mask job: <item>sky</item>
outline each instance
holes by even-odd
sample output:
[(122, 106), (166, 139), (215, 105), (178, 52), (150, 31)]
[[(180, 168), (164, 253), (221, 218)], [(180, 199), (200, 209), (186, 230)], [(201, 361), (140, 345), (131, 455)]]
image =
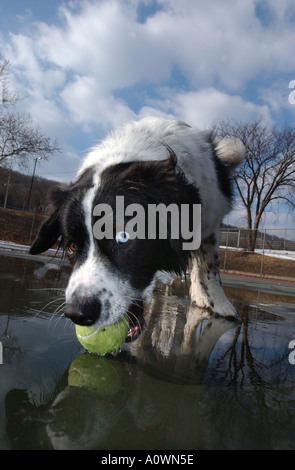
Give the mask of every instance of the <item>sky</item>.
[[(25, 97), (18, 105), (18, 110), (29, 113), (45, 134), (59, 141), (63, 153), (50, 157), (49, 162), (38, 162), (35, 174), (65, 182), (73, 180), (83, 158), (91, 147), (104, 138), (110, 130), (127, 122), (151, 115), (182, 120), (195, 127), (208, 129), (220, 119), (253, 120), (259, 118), (270, 124), (295, 124), (295, 106), (289, 98), (291, 91), (288, 84), (295, 79), (295, 0), (70, 0), (0, 0), (0, 58), (10, 60), (10, 86)], [(263, 223), (267, 226), (294, 226), (294, 220), (283, 207), (269, 213)], [(242, 225), (246, 225), (241, 208), (237, 205), (231, 220)]]

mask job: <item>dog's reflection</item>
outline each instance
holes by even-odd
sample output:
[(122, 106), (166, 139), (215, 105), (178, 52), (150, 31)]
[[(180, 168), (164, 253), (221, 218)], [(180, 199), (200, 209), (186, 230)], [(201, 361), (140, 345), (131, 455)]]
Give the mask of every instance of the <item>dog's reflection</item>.
[[(224, 319), (206, 317), (204, 310), (193, 306), (183, 297), (175, 297), (168, 289), (154, 298), (147, 328), (140, 338), (114, 357), (101, 357), (85, 353), (76, 358), (69, 369), (68, 386), (57, 397), (51, 407), (55, 419), (48, 425), (46, 430), (54, 448), (92, 448), (103, 443), (115, 429), (118, 422), (147, 422), (162, 414), (169, 416), (169, 411), (174, 405), (167, 402), (167, 388), (171, 398), (179, 393), (179, 387), (186, 385), (196, 385), (181, 393), (198, 395), (210, 356), (218, 340), (229, 329), (236, 325)], [(145, 408), (154, 396), (155, 416), (147, 416)]]
[(171, 290), (168, 286), (163, 294), (154, 298), (151, 308), (149, 323), (143, 335), (131, 345), (130, 350), (132, 355), (143, 368), (147, 372), (155, 377), (174, 382), (186, 384), (196, 384), (201, 382), (211, 354), (220, 337), (228, 330), (236, 327), (236, 322), (232, 322), (222, 318), (213, 318), (204, 310), (193, 305), (184, 298), (171, 295)]
[[(189, 403), (197, 400), (202, 388), (202, 382), (211, 353), (222, 334), (235, 325), (224, 319), (207, 318), (202, 310), (189, 305), (186, 312), (184, 303), (176, 304), (174, 299), (167, 295), (161, 302), (155, 300), (151, 313), (150, 322), (142, 337), (131, 345), (129, 351), (124, 351), (114, 357), (102, 357), (86, 353), (79, 355), (71, 364), (68, 375), (68, 386), (57, 396), (50, 409), (54, 419), (45, 428), (52, 445), (56, 449), (84, 449), (97, 448), (110, 440), (110, 436), (118, 440), (117, 429), (126, 426), (131, 434), (136, 430), (155, 425), (155, 420), (166, 422), (170, 419), (175, 430), (175, 412), (171, 414), (171, 409), (175, 409), (176, 399), (180, 394)], [(181, 410), (181, 420), (187, 414), (186, 419), (189, 423), (191, 409), (183, 403)], [(185, 437), (186, 433), (182, 426), (181, 435)], [(129, 444), (122, 441), (122, 446)]]

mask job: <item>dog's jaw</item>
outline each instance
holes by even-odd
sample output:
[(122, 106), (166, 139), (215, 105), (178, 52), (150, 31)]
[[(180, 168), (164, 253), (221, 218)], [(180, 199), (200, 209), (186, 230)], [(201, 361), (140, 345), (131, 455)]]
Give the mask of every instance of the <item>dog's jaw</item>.
[(131, 342), (137, 339), (142, 333), (145, 327), (146, 323), (146, 317), (148, 313), (148, 307), (146, 303), (141, 300), (135, 300), (129, 307), (127, 313), (129, 321), (129, 329), (127, 337), (126, 342)]

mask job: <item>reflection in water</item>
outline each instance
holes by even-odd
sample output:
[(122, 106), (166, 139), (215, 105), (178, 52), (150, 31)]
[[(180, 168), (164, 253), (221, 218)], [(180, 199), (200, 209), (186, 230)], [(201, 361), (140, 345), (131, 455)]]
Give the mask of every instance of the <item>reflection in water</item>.
[(264, 449), (295, 448), (295, 366), (289, 363), (289, 343), (295, 336), (293, 296), (281, 297), (272, 302), (270, 292), (264, 304), (254, 302), (257, 293), (253, 290), (251, 302), (243, 300), (243, 295), (249, 296), (249, 290), (231, 290), (231, 299), (241, 312), (241, 321), (237, 323), (218, 318), (207, 318), (203, 311), (189, 304), (186, 284), (179, 281), (168, 287), (160, 287), (155, 295), (147, 328), (141, 337), (131, 345), (125, 345), (122, 352), (114, 356), (102, 357), (86, 353), (75, 338), (73, 325), (58, 313), (63, 297), (62, 289), (66, 280), (66, 271), (22, 260), (9, 259), (0, 281), (1, 300), (0, 311), (0, 339), (4, 347), (4, 364), (0, 366), (0, 429), (0, 447), (18, 449), (227, 449)]

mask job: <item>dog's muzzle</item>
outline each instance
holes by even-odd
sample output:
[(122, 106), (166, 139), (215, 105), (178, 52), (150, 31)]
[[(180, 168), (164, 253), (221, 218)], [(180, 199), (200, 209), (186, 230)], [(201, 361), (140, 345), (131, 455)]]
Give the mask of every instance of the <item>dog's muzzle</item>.
[[(91, 326), (95, 324), (99, 318), (101, 313), (101, 302), (96, 298), (86, 301), (81, 305), (78, 306), (78, 302), (72, 302), (67, 305), (65, 309), (64, 314), (67, 318), (71, 319), (75, 324), (83, 326)], [(129, 329), (126, 341), (129, 342), (133, 341), (139, 337), (143, 331), (145, 326), (145, 318), (147, 314), (147, 308), (142, 300), (137, 300), (131, 303), (126, 313), (129, 320)]]
[(101, 302), (95, 298), (90, 300), (85, 301), (83, 304), (78, 306), (78, 303), (74, 302), (69, 303), (66, 307), (64, 313), (66, 317), (71, 319), (75, 324), (83, 326), (90, 326), (94, 324), (99, 318), (101, 313)]

